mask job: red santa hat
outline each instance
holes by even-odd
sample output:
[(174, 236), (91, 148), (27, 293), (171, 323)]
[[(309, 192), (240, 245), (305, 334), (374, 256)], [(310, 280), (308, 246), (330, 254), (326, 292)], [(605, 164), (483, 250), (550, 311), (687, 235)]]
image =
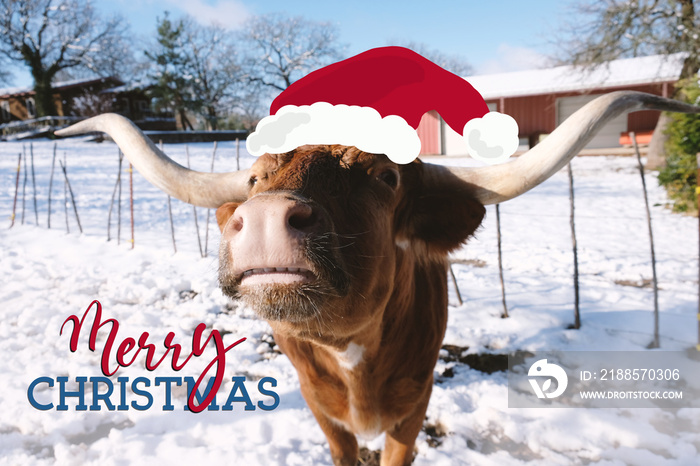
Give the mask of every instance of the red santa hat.
[(473, 157), (488, 163), (501, 163), (516, 151), (518, 144), (518, 126), (512, 117), (496, 112), (490, 112), (483, 98), (466, 80), (442, 68), (409, 49), (398, 47), (384, 47), (373, 49), (315, 71), (292, 84), (273, 101), (269, 116), (262, 119), (247, 140), (247, 151), (255, 156), (267, 153), (283, 153), (305, 144), (331, 144), (350, 145), (370, 153), (384, 153), (395, 163), (409, 163), (419, 155), (421, 146), (416, 130), (423, 114), (435, 109), (452, 129), (463, 135), (468, 151)]

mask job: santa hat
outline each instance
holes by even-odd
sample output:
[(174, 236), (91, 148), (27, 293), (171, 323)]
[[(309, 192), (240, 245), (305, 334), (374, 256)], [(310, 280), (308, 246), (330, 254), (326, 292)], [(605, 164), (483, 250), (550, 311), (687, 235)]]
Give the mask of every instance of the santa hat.
[(464, 79), (447, 71), (411, 50), (400, 47), (384, 47), (373, 49), (315, 71), (292, 84), (273, 101), (269, 116), (262, 119), (247, 140), (247, 151), (255, 156), (267, 153), (283, 153), (305, 144), (336, 144), (354, 146), (368, 153), (384, 153), (395, 163), (409, 163), (419, 155), (421, 146), (416, 130), (423, 115), (430, 110), (436, 110), (451, 128), (464, 136), (468, 151), (474, 158), (490, 163), (501, 163), (516, 151), (518, 144), (518, 126), (512, 117), (496, 112), (490, 112), (482, 96)]

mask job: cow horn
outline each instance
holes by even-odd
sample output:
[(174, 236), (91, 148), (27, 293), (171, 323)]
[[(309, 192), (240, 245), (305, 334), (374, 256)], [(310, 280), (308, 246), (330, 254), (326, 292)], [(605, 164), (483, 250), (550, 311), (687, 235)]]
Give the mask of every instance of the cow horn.
[(168, 157), (161, 151), (129, 120), (121, 115), (107, 113), (85, 120), (54, 133), (59, 136), (68, 136), (100, 131), (109, 134), (135, 168), (151, 183), (168, 194), (187, 203), (202, 207), (217, 208), (226, 202), (246, 200), (249, 175), (247, 170), (225, 173), (210, 173), (194, 171), (180, 165)]
[(566, 165), (592, 138), (607, 122), (626, 111), (647, 110), (657, 110), (687, 113), (700, 113), (700, 107), (645, 93), (630, 91), (618, 91), (601, 96), (586, 105), (571, 116), (541, 142), (524, 154), (505, 164), (475, 168), (457, 167), (444, 167), (449, 171), (476, 188), (476, 197), (484, 205), (500, 203), (521, 195), (546, 180)]

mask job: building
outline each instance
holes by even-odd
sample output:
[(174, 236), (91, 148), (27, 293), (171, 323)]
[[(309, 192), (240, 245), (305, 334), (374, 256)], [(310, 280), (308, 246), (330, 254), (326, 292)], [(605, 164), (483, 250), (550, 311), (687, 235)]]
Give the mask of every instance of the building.
[[(54, 96), (58, 116), (77, 116), (81, 109), (81, 101), (88, 96), (95, 96), (105, 89), (125, 84), (118, 79), (113, 77), (84, 80), (78, 80), (57, 83), (53, 86)], [(36, 118), (35, 99), (35, 91), (31, 87), (25, 88), (0, 89), (0, 123), (9, 123), (15, 121), (23, 121)]]
[[(636, 90), (666, 97), (670, 95), (681, 71), (684, 56), (680, 53), (669, 56), (654, 56), (615, 60), (592, 72), (584, 72), (571, 66), (562, 66), (551, 68), (486, 75), (479, 75), (466, 78), (483, 96), (490, 109), (511, 115), (518, 122), (522, 147), (531, 147), (577, 110), (601, 94), (622, 90)], [(659, 116), (659, 111), (642, 111), (622, 115), (608, 123), (587, 146), (587, 148), (613, 148), (621, 146), (621, 137), (632, 130), (639, 135), (640, 142), (648, 142)], [(467, 151), (461, 135), (451, 129), (434, 110), (425, 114), (418, 128), (418, 133), (423, 145), (422, 154), (464, 155)]]
[(14, 134), (24, 137), (40, 136), (53, 129), (55, 125), (66, 125), (71, 119), (62, 117), (87, 117), (108, 112), (116, 112), (129, 118), (144, 130), (175, 130), (175, 121), (171, 114), (160, 115), (154, 114), (151, 108), (151, 99), (147, 93), (148, 85), (136, 84), (127, 84), (114, 77), (101, 78), (54, 83), (53, 89), (57, 115), (36, 120), (35, 91), (31, 88), (0, 89), (0, 137), (6, 138)]

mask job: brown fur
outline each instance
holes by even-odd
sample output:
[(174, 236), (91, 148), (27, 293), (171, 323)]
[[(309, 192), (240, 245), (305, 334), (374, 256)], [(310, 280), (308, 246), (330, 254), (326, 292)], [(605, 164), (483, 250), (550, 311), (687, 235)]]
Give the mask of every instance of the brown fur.
[[(455, 178), (429, 176), (420, 161), (399, 167), (383, 156), (364, 153), (349, 146), (306, 146), (286, 154), (262, 156), (253, 166), (249, 199), (262, 193), (278, 196), (295, 196), (314, 205), (328, 231), (308, 233), (308, 242), (317, 241), (316, 235), (332, 237), (332, 246), (320, 254), (319, 262), (333, 261), (338, 273), (348, 278), (344, 290), (320, 274), (318, 282), (325, 282), (326, 292), (299, 298), (288, 285), (249, 293), (238, 288), (240, 280), (229, 272), (236, 253), (228, 250), (232, 219), (238, 204), (226, 204), (217, 210), (217, 219), (223, 235), (220, 279), (223, 290), (229, 295), (244, 298), (258, 308), (263, 301), (280, 300), (285, 304), (273, 314), (261, 312), (269, 321), (279, 345), (298, 371), (302, 393), (327, 437), (334, 463), (354, 466), (359, 455), (355, 435), (387, 433), (381, 464), (409, 464), (412, 460), (415, 439), (421, 428), (433, 384), (433, 371), (445, 331), (447, 319), (446, 255), (465, 241), (481, 223), (485, 210), (472, 196), (470, 186)], [(365, 348), (360, 362), (349, 370), (340, 363), (338, 353), (346, 350), (351, 343)], [(313, 316), (307, 308), (303, 301), (312, 303)]]

